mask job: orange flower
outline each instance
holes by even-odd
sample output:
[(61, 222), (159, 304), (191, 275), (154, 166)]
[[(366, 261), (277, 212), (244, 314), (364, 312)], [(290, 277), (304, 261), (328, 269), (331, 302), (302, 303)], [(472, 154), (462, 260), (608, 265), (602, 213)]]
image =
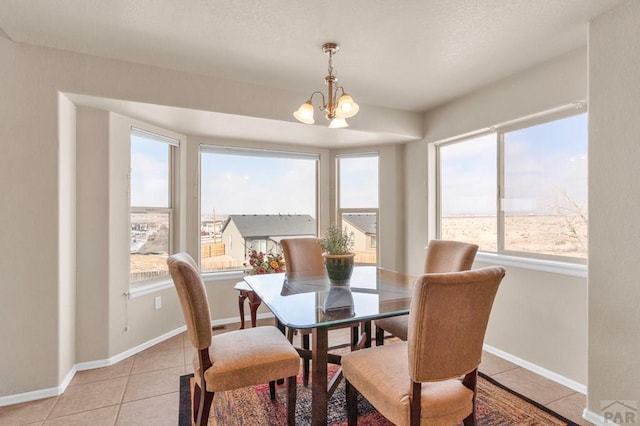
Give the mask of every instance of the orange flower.
[(279, 267), (279, 263), (276, 261), (274, 260), (270, 262), (270, 264), (271, 268), (276, 269)]

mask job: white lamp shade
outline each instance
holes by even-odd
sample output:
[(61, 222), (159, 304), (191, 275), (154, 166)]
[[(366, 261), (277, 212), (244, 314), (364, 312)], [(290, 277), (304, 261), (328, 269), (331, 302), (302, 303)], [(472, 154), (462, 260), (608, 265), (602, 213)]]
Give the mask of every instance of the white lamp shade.
[(343, 118), (350, 118), (356, 115), (359, 110), (359, 106), (353, 99), (350, 95), (344, 93), (339, 99), (336, 111), (336, 117)]
[(344, 128), (348, 127), (348, 124), (345, 118), (340, 118), (336, 117), (332, 119), (328, 127), (331, 128)]
[(314, 108), (311, 102), (307, 101), (308, 102), (303, 103), (297, 111), (293, 113), (294, 117), (301, 122), (307, 124), (314, 124)]

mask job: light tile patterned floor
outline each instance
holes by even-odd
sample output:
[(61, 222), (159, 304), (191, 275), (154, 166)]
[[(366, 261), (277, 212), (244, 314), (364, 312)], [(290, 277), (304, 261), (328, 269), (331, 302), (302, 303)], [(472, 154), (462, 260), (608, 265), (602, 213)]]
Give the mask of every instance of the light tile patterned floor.
[[(191, 359), (192, 349), (186, 335), (180, 334), (109, 367), (78, 372), (64, 393), (57, 397), (4, 407), (0, 407), (0, 426), (37, 425), (89, 425), (93, 426), (136, 425), (176, 426), (178, 417), (179, 391), (179, 376), (192, 372)], [(585, 396), (488, 353), (484, 353), (480, 370), (504, 384), (550, 408), (581, 425), (589, 425), (581, 417), (586, 401)], [(330, 331), (330, 346), (349, 342), (349, 329)], [(230, 324), (225, 331), (237, 329), (238, 324)], [(261, 324), (271, 324), (271, 320), (262, 320)]]

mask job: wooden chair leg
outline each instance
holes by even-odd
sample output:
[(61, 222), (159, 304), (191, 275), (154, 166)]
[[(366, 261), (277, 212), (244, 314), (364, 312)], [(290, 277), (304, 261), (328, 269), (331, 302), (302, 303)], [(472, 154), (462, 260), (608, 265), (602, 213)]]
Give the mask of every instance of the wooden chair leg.
[(376, 326), (376, 346), (380, 346), (384, 345), (384, 329), (383, 329), (380, 327)]
[(466, 374), (463, 380), (463, 385), (470, 389), (474, 392), (472, 404), (472, 413), (468, 417), (463, 420), (464, 426), (475, 426), (477, 422), (476, 421), (476, 406), (477, 384), (477, 368), (471, 372)]
[[(307, 387), (309, 383), (310, 361), (308, 358), (304, 358), (303, 361), (303, 383), (305, 387)], [(310, 349), (310, 341), (309, 334), (303, 334), (302, 337), (302, 343), (303, 349)]]
[(193, 421), (196, 426), (207, 426), (214, 394), (213, 392), (203, 391), (196, 383), (194, 391), (194, 397), (192, 410), (193, 414)]
[(270, 381), (269, 384), (270, 399), (273, 401), (275, 400), (276, 396), (276, 382), (274, 381)]
[(287, 379), (287, 422), (288, 426), (295, 426), (295, 413), (297, 394), (297, 390), (296, 388), (297, 384), (296, 380), (296, 376), (292, 376)]
[(192, 423), (197, 424), (199, 410), (202, 397), (203, 397), (202, 392), (200, 387), (197, 383), (195, 384), (194, 385), (194, 393), (192, 401)]
[(415, 382), (413, 384), (413, 390), (411, 404), (411, 409), (410, 426), (419, 426), (421, 419), (421, 383)]
[(474, 406), (474, 411), (466, 418), (463, 421), (464, 426), (475, 426), (476, 424), (475, 408)]
[(351, 328), (351, 349), (354, 350), (360, 338), (360, 327), (358, 326), (354, 326), (352, 327)]
[(347, 413), (348, 426), (357, 426), (357, 418), (358, 412), (357, 401), (358, 391), (349, 381), (345, 379), (345, 386)]
[(365, 345), (363, 345), (367, 348), (371, 347), (372, 342), (371, 337), (372, 335), (371, 330), (371, 326), (372, 324), (370, 320), (368, 321), (364, 321), (360, 324), (362, 324), (362, 334), (366, 336)]

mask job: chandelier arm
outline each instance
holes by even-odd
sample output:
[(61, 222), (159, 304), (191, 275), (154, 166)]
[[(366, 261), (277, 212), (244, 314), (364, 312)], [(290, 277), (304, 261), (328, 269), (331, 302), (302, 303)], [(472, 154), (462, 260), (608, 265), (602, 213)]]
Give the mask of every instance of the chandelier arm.
[(310, 95), (309, 100), (310, 101), (312, 101), (313, 96), (317, 94), (319, 94), (322, 98), (322, 106), (318, 109), (320, 110), (324, 110), (326, 107), (325, 97), (323, 93), (319, 91), (315, 91)]
[(344, 86), (338, 86), (335, 88), (334, 97), (335, 101), (337, 105), (337, 103), (339, 99), (338, 94), (338, 90), (342, 91), (341, 92), (341, 95), (343, 95), (346, 93), (343, 87)]

